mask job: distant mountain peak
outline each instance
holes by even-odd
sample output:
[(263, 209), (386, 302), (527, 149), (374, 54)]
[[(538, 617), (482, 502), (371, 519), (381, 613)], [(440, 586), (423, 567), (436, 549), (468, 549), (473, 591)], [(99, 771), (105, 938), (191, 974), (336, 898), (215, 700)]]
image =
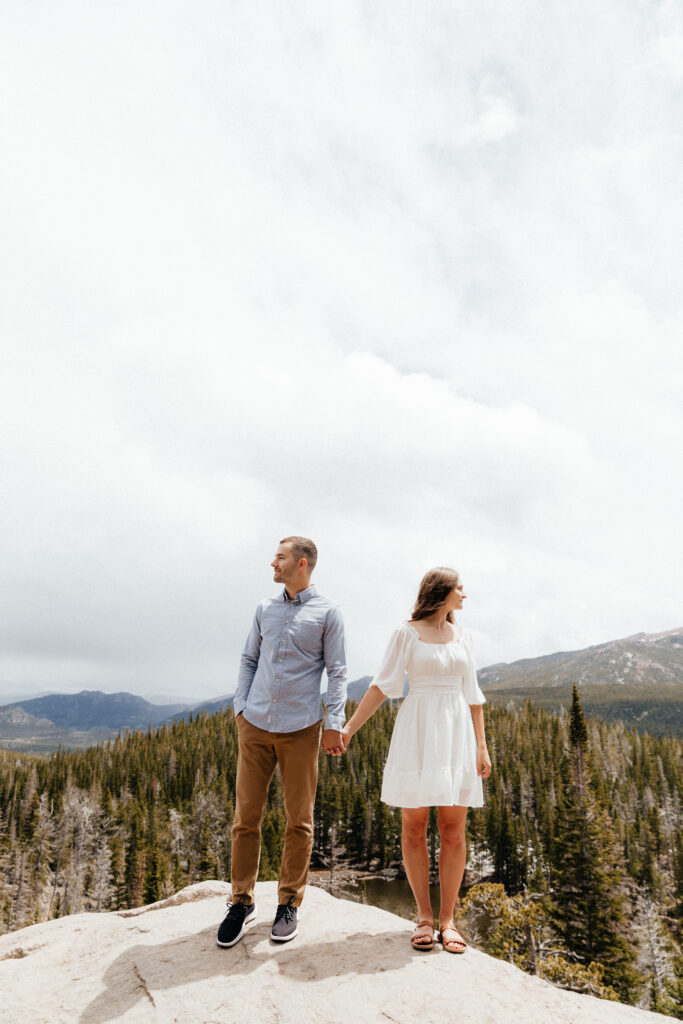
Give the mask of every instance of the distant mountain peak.
[(82, 730), (99, 729), (145, 728), (149, 725), (156, 725), (183, 709), (184, 705), (177, 704), (163, 705), (154, 705), (142, 697), (122, 691), (108, 694), (98, 690), (83, 690), (74, 694), (57, 694), (15, 702), (5, 706), (0, 710), (21, 709), (30, 716), (48, 721), (61, 728)]
[(661, 685), (670, 686), (683, 685), (683, 627), (650, 634), (644, 632), (577, 650), (558, 652), (508, 663), (500, 663), (481, 669), (479, 675), (482, 686), (493, 686), (497, 689), (512, 689), (570, 685), (574, 682), (586, 686), (617, 685), (636, 683), (644, 687)]

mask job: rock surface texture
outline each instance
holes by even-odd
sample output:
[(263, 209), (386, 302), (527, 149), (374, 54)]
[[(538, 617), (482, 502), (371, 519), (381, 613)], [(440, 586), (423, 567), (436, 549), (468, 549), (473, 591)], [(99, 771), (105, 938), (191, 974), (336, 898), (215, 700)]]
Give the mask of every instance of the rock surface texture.
[(0, 987), (3, 1024), (104, 1024), (108, 1021), (165, 1024), (244, 1024), (266, 1021), (282, 1024), (444, 1024), (451, 1021), (476, 1024), (605, 1024), (672, 1020), (657, 1014), (560, 990), (470, 947), (463, 956), (450, 955), (437, 946), (429, 953), (413, 951), (409, 942), (411, 923), (376, 908), (335, 899), (319, 889), (309, 887), (300, 914), (299, 934), (290, 944), (272, 944), (269, 934), (277, 900), (276, 883), (257, 884), (258, 921), (235, 947), (226, 950), (216, 946), (215, 932), (223, 916), (229, 888), (226, 883), (208, 882), (189, 887), (163, 902), (139, 909), (107, 914), (82, 914), (37, 925), (0, 937)]

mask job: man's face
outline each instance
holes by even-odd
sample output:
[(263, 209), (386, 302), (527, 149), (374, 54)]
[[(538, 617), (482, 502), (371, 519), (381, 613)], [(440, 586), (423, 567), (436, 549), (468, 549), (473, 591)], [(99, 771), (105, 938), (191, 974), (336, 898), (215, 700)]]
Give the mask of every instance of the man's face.
[(297, 561), (292, 552), (292, 546), (289, 542), (280, 545), (271, 564), (274, 571), (274, 581), (285, 585), (295, 579), (297, 574)]

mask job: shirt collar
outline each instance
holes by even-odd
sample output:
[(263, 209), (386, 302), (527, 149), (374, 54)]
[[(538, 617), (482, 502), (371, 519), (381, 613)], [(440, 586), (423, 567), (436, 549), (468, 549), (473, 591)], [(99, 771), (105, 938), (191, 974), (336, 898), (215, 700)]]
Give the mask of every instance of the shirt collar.
[(287, 593), (286, 586), (283, 590), (282, 597), (284, 601), (294, 604), (305, 603), (317, 595), (317, 591), (316, 586), (312, 585), (300, 592), (291, 601)]

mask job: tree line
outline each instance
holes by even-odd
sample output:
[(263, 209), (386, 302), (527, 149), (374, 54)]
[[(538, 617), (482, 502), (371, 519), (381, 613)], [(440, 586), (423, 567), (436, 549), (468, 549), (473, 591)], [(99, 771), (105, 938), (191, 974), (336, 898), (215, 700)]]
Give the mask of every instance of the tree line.
[[(555, 715), (532, 705), (487, 705), (487, 730), (494, 771), (485, 786), (486, 806), (469, 811), (467, 823), (469, 853), (462, 910), (484, 948), (565, 987), (627, 1002), (644, 1001), (654, 1010), (682, 1017), (683, 993), (680, 923), (683, 904), (683, 823), (681, 819), (682, 741), (669, 737), (654, 737), (616, 723), (585, 719), (576, 688), (571, 709)], [(0, 932), (83, 910), (121, 909), (159, 900), (189, 883), (230, 876), (230, 830), (234, 809), (237, 734), (231, 710), (121, 736), (83, 751), (59, 751), (46, 759), (0, 751)], [(400, 869), (400, 812), (379, 800), (383, 769), (397, 707), (388, 701), (355, 737), (345, 757), (333, 759), (321, 754), (316, 807), (313, 866), (340, 864), (362, 870)], [(286, 825), (281, 784), (276, 773), (264, 816), (260, 879), (276, 878)], [(428, 844), (435, 873), (438, 855), (438, 834), (432, 819)]]

